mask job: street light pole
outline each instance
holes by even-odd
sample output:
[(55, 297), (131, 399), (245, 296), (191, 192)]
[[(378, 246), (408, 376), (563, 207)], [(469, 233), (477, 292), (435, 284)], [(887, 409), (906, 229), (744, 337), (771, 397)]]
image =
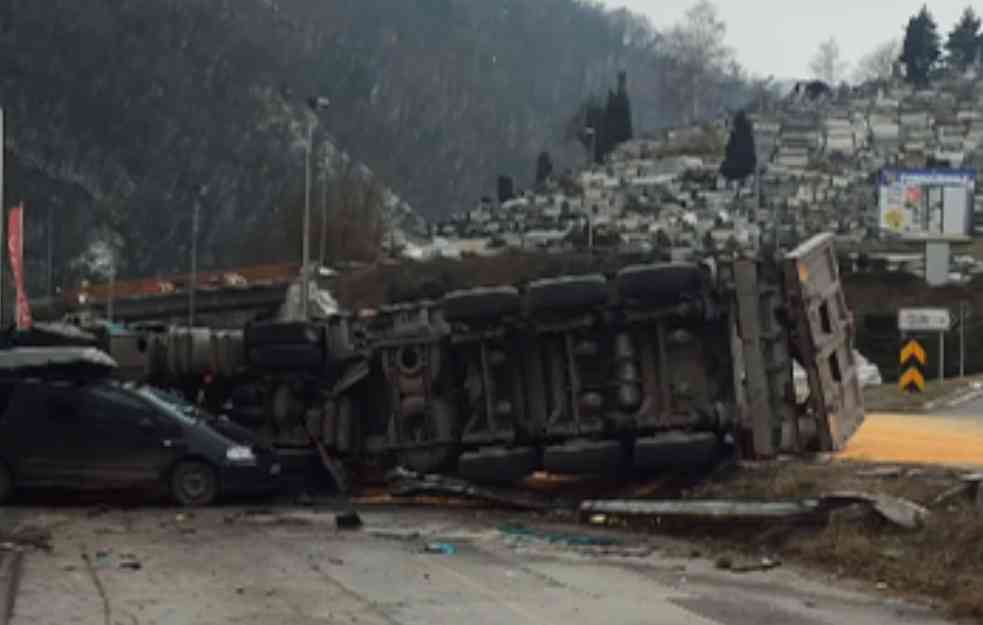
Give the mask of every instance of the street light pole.
[(198, 252), (198, 237), (200, 205), (200, 189), (194, 198), (192, 221), (191, 262), (191, 267), (189, 285), (189, 327), (193, 328), (195, 324), (196, 306), (196, 292), (198, 284), (198, 262), (197, 258)]
[(311, 177), (311, 164), (313, 148), (314, 121), (312, 120), (308, 127), (307, 150), (305, 165), (305, 206), (303, 220), (303, 230), (301, 276), (302, 289), (301, 294), (301, 316), (304, 321), (309, 320), (309, 263), (310, 213)]
[[(315, 125), (317, 120), (316, 115), (308, 125), (307, 150), (305, 164), (305, 203), (303, 223), (303, 230), (301, 276), (302, 289), (301, 294), (301, 316), (304, 321), (309, 320), (310, 275), (309, 271), (311, 199), (311, 163), (313, 155), (313, 142)], [(315, 114), (320, 109), (326, 108), (330, 103), (329, 98), (315, 96), (308, 99), (308, 105)]]

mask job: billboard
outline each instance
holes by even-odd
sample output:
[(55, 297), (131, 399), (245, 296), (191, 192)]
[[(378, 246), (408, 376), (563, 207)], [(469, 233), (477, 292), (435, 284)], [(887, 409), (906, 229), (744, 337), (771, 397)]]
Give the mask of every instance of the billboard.
[(973, 199), (976, 183), (976, 170), (884, 169), (881, 173), (879, 184), (879, 223), (882, 232), (906, 238), (934, 238), (957, 239), (967, 238), (971, 232), (973, 216)]

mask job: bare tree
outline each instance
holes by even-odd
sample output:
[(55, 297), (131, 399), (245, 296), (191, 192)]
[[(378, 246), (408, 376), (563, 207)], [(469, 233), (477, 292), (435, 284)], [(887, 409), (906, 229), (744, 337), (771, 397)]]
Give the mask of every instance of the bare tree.
[(734, 67), (734, 51), (725, 44), (726, 26), (719, 16), (715, 5), (708, 0), (700, 0), (686, 12), (682, 21), (667, 32), (665, 38), (666, 49), (674, 67), (673, 77), (677, 87), (682, 106), (688, 113), (687, 117), (692, 121), (698, 120), (703, 112), (703, 89), (714, 76), (726, 73)]
[(843, 80), (847, 70), (848, 65), (842, 58), (838, 44), (833, 37), (821, 43), (809, 66), (814, 78), (821, 80), (833, 86)]
[(894, 66), (901, 54), (901, 42), (896, 38), (881, 44), (861, 58), (857, 63), (853, 78), (855, 82), (860, 83), (872, 80), (886, 79), (892, 75)]

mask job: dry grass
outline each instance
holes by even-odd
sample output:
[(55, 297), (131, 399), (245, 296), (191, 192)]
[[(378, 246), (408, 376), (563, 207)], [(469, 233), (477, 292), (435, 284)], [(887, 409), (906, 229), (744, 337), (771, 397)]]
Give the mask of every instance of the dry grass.
[[(729, 532), (715, 532), (710, 542), (718, 550), (739, 552), (746, 556), (779, 555), (784, 559), (820, 567), (839, 577), (886, 585), (893, 592), (910, 598), (934, 600), (945, 605), (952, 616), (971, 618), (983, 623), (983, 518), (967, 495), (949, 502), (935, 510), (923, 528), (915, 531), (900, 530), (877, 518), (847, 510), (832, 515), (829, 523), (816, 527), (799, 526), (743, 528)], [(900, 477), (872, 477), (863, 475), (872, 465), (841, 461), (828, 464), (814, 464), (796, 461), (762, 465), (738, 471), (724, 479), (708, 482), (689, 493), (694, 497), (734, 497), (754, 499), (804, 498), (838, 490), (856, 490), (904, 497), (927, 506), (941, 493), (959, 483), (954, 473), (937, 467), (909, 467)]]

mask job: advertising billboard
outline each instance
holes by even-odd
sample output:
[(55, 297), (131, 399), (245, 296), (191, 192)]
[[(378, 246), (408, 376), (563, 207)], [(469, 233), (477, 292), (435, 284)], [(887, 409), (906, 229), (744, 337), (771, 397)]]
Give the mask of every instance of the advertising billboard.
[(880, 229), (887, 234), (913, 239), (928, 238), (957, 239), (967, 238), (971, 232), (973, 216), (973, 199), (976, 183), (976, 170), (884, 169), (881, 173), (879, 185), (879, 213)]

